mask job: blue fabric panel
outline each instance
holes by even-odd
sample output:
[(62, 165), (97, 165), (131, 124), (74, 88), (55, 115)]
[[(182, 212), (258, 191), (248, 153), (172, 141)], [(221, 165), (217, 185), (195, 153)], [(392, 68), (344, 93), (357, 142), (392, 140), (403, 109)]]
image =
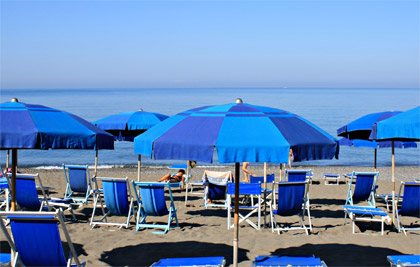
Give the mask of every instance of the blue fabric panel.
[(304, 256), (306, 257), (300, 256), (259, 256), (255, 257), (255, 266), (276, 266), (280, 267), (280, 266), (284, 267), (288, 266), (292, 267), (293, 266), (308, 266), (306, 267), (315, 266), (322, 266), (322, 262), (321, 262), (320, 258), (316, 258), (312, 256)]
[(145, 213), (150, 216), (163, 216), (169, 214), (166, 204), (164, 189), (164, 187), (139, 186), (140, 193), (141, 199)]
[(105, 202), (106, 206), (113, 214), (126, 216), (129, 211), (129, 206), (127, 188), (127, 182), (125, 181), (107, 180), (103, 179), (102, 182)]
[(213, 158), (213, 152), (217, 136), (224, 117), (194, 116), (189, 116), (169, 129), (157, 139), (154, 141), (154, 155), (155, 159), (176, 159), (193, 160), (207, 162), (212, 162)]
[(278, 210), (274, 212), (281, 216), (291, 216), (299, 214), (302, 210), (302, 207), (305, 190), (305, 183), (297, 184), (291, 184), (287, 182), (280, 182), (278, 189)]
[(334, 157), (338, 158), (339, 145), (337, 140), (331, 136), (326, 134), (313, 125), (300, 118), (294, 117), (272, 117), (271, 119), (281, 133), (290, 145), (293, 151), (294, 162), (310, 160), (333, 159)]
[(135, 153), (152, 157), (153, 144), (158, 137), (159, 137), (169, 129), (175, 125), (179, 122), (186, 118), (186, 116), (176, 115), (171, 117), (156, 125), (142, 134), (134, 138), (134, 149)]
[(36, 127), (29, 113), (27, 112), (25, 107), (20, 103), (9, 102), (0, 104), (0, 112), (1, 116), (0, 125), (1, 129), (0, 134), (0, 147), (5, 148), (35, 148), (37, 140), (38, 132)]
[(11, 261), (11, 254), (9, 253), (0, 253), (0, 262), (1, 264), (5, 264)]
[(69, 167), (68, 168), (68, 173), (69, 177), (70, 187), (72, 191), (82, 193), (86, 193), (88, 188), (87, 176), (87, 172), (85, 168)]
[[(250, 175), (250, 182), (253, 183), (264, 183), (264, 176), (254, 176)], [(275, 179), (275, 176), (273, 172), (272, 174), (268, 175), (267, 174), (266, 181), (268, 183), (273, 183)]]
[[(391, 255), (386, 257), (392, 261), (394, 265), (401, 264), (405, 264), (408, 266), (420, 265), (420, 255)], [(400, 260), (400, 264), (399, 262)]]
[(108, 116), (93, 122), (93, 124), (100, 128), (104, 130), (126, 130), (127, 124), (127, 122), (134, 112), (123, 112), (125, 113), (121, 113)]
[(41, 202), (39, 201), (38, 194), (36, 188), (36, 184), (34, 179), (33, 178), (25, 177), (20, 177), (17, 174), (16, 179), (16, 200), (19, 205), (23, 208), (31, 210), (39, 210), (41, 206)]
[(413, 141), (420, 141), (420, 106), (412, 109), (392, 117), (386, 120), (379, 122), (374, 126), (371, 134), (370, 139), (383, 140), (388, 140)]
[(11, 228), (16, 247), (20, 254), (22, 262), (27, 266), (66, 266), (67, 264), (62, 245), (57, 222), (53, 221), (17, 220), (11, 218)]
[(375, 176), (372, 174), (357, 174), (355, 188), (353, 194), (353, 201), (364, 201), (368, 199), (370, 195), (372, 188)]
[(413, 216), (420, 217), (420, 184), (418, 183), (412, 182), (414, 183), (405, 183), (404, 188), (404, 194), (403, 200), (399, 214), (409, 216)]
[(227, 185), (224, 185), (224, 186), (211, 183), (208, 183), (208, 191), (207, 198), (211, 199), (212, 200), (219, 200), (226, 199), (226, 195)]
[(138, 130), (149, 129), (155, 125), (168, 118), (168, 116), (162, 114), (146, 112), (144, 111), (140, 111), (133, 113), (133, 115), (128, 119), (127, 124), (127, 130)]
[(192, 258), (175, 258), (161, 259), (156, 263), (152, 266), (161, 267), (167, 267), (172, 266), (170, 267), (193, 266), (223, 266), (224, 257), (196, 257)]
[[(260, 195), (261, 193), (261, 184), (259, 183), (240, 183), (239, 188), (239, 194), (242, 195)], [(235, 183), (228, 183), (228, 194), (234, 195), (235, 193)]]
[(271, 162), (284, 163), (288, 161), (288, 153), (290, 148), (289, 144), (282, 135), (271, 122), (269, 118), (265, 116), (262, 117), (251, 114), (243, 114), (240, 116), (227, 116), (221, 126), (219, 136), (216, 142), (218, 157), (220, 163), (244, 162)]
[(307, 171), (289, 171), (288, 174), (288, 181), (291, 182), (298, 182), (302, 181), (302, 182), (306, 180)]

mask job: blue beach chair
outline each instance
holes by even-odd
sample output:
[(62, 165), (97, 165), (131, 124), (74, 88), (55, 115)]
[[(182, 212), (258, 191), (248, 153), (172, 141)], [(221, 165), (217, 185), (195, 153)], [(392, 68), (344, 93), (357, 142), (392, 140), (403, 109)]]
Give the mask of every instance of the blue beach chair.
[[(30, 266), (84, 266), (86, 263), (81, 263), (78, 259), (76, 251), (72, 243), (64, 221), (63, 213), (58, 209), (56, 212), (0, 212), (1, 219), (7, 218), (10, 222), (11, 231), (13, 236), (13, 241), (10, 236), (2, 220), (0, 220), (0, 225), (5, 236), (12, 250), (14, 256), (12, 262), (12, 266), (16, 266), (19, 261), (19, 265)], [(66, 257), (60, 236), (59, 225), (61, 226), (70, 250), (68, 257)]]
[[(204, 195), (203, 199), (205, 208), (214, 207), (218, 207), (226, 209), (228, 208), (227, 201), (227, 187), (228, 183), (232, 181), (232, 172), (228, 171), (228, 172), (204, 171), (203, 177), (205, 181), (204, 186)], [(213, 201), (220, 201), (218, 203)]]
[(92, 187), (91, 180), (88, 167), (87, 165), (69, 165), (63, 164), (63, 168), (65, 177), (67, 183), (64, 198), (72, 198), (74, 202), (78, 203), (82, 205), (87, 203), (93, 192)]
[(404, 190), (402, 202), (400, 202), (398, 198), (396, 203), (401, 203), (401, 204), (400, 208), (396, 211), (396, 215), (398, 227), (398, 232), (403, 231), (405, 235), (407, 235), (406, 230), (420, 230), (420, 227), (408, 227), (403, 225), (402, 221), (402, 217), (406, 217), (411, 216), (411, 217), (420, 218), (420, 183), (416, 182), (402, 182), (400, 187), (399, 194), (400, 196)]
[(261, 267), (265, 266), (274, 267), (325, 267), (327, 266), (321, 259), (314, 256), (278, 256), (273, 255), (269, 256), (257, 256), (252, 263), (252, 267)]
[[(16, 201), (20, 208), (26, 210), (35, 211), (50, 211), (53, 209), (64, 209), (70, 211), (74, 220), (77, 220), (73, 211), (73, 201), (70, 199), (52, 198), (47, 196), (41, 181), (39, 174), (17, 174), (16, 177)], [(39, 198), (36, 184), (36, 180), (38, 181), (40, 189), (42, 193), (42, 197)]]
[(10, 207), (10, 202), (9, 185), (9, 180), (6, 173), (5, 173), (0, 164), (0, 195), (4, 195), (4, 197), (0, 198), (0, 208), (5, 209), (3, 210), (9, 211)]
[(224, 257), (193, 257), (191, 258), (174, 258), (160, 259), (159, 261), (152, 264), (151, 267), (196, 267), (200, 266), (211, 267), (222, 267), (225, 265), (225, 261)]
[[(107, 212), (104, 212), (103, 201), (101, 201), (101, 196), (95, 197), (91, 219), (90, 223), (93, 228), (98, 225), (114, 225), (122, 227), (128, 228), (130, 221), (133, 216), (135, 212), (133, 205), (133, 198), (131, 194), (130, 183), (128, 182), (128, 178), (119, 178), (97, 177), (94, 182), (102, 182), (103, 190), (103, 196)], [(122, 217), (126, 218), (124, 222), (108, 222), (107, 219), (112, 216)], [(102, 208), (102, 212), (103, 216), (98, 220), (93, 220), (96, 214), (96, 210), (98, 206)]]
[[(261, 183), (240, 183), (239, 188), (239, 194), (246, 197), (257, 197), (257, 202), (255, 205), (250, 201), (251, 205), (247, 205), (243, 204), (239, 206), (239, 212), (238, 210), (239, 218), (239, 224), (244, 221), (249, 223), (252, 227), (258, 230), (260, 229), (261, 221), (261, 206), (262, 202), (261, 193)], [(233, 205), (232, 200), (235, 194), (235, 183), (228, 183), (228, 205), (227, 218), (228, 216), (227, 224), (229, 229), (234, 227), (231, 222), (231, 213), (235, 210)], [(255, 214), (257, 212), (257, 224), (250, 220), (251, 215)], [(249, 211), (244, 214), (243, 211)]]
[[(265, 191), (266, 193), (265, 199), (267, 199), (272, 198), (272, 199), (275, 204), (275, 194), (272, 194), (274, 190), (275, 178), (275, 177), (274, 173), (271, 174), (266, 176), (266, 179), (267, 187)], [(250, 175), (250, 183), (259, 183), (262, 185), (261, 192), (262, 190), (262, 194), (264, 194), (264, 190), (263, 186), (264, 182), (264, 176), (254, 176)]]
[(420, 266), (420, 255), (390, 255), (386, 257), (388, 258), (387, 259), (390, 264), (391, 267), (395, 267), (412, 266)]
[[(275, 209), (273, 203), (270, 207), (270, 214), (272, 229), (272, 233), (276, 230), (279, 235), (281, 230), (282, 231), (304, 229), (306, 234), (308, 235), (308, 227), (310, 231), (312, 229), (309, 210), (309, 206), (306, 205), (305, 197), (309, 188), (309, 182), (301, 181), (299, 182), (278, 182), (278, 194), (277, 209)], [(292, 227), (280, 226), (276, 221), (275, 216), (277, 215), (283, 217), (295, 216), (295, 215), (299, 216), (300, 227)], [(309, 223), (309, 227), (305, 226), (304, 217), (305, 211), (309, 212), (308, 213)], [(284, 225), (291, 225), (291, 223), (281, 223)]]
[(310, 180), (311, 176), (312, 177), (311, 173), (312, 173), (311, 169), (307, 170), (290, 170), (286, 169), (285, 172), (285, 176), (289, 182), (294, 182)]
[[(163, 232), (152, 232), (158, 234), (166, 234), (169, 230), (171, 226), (172, 221), (175, 220), (177, 228), (179, 226), (176, 211), (172, 195), (171, 187), (169, 182), (165, 183), (151, 182), (136, 182), (132, 181), (135, 193), (139, 208), (137, 215), (136, 232), (141, 228), (150, 228), (163, 229)], [(152, 216), (156, 216), (160, 217), (164, 216), (168, 216), (168, 220), (167, 224), (156, 224), (146, 223), (146, 219)], [(169, 193), (170, 205), (169, 209), (167, 208), (165, 196), (165, 189), (166, 187)], [(139, 192), (136, 191), (138, 187)]]

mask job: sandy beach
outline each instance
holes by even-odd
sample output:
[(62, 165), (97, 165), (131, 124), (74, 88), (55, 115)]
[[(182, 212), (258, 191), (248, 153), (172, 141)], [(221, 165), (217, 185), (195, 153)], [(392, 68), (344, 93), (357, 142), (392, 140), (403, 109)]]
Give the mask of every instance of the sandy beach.
[[(386, 255), (411, 254), (420, 254), (420, 239), (418, 233), (411, 232), (406, 236), (393, 230), (389, 225), (385, 225), (385, 234), (381, 236), (380, 223), (359, 223), (356, 228), (357, 234), (352, 234), (351, 224), (344, 225), (344, 213), (342, 208), (348, 187), (343, 179), (339, 185), (325, 185), (321, 177), (323, 173), (347, 174), (353, 170), (362, 171), (372, 171), (372, 168), (336, 167), (311, 167), (314, 174), (313, 182), (310, 187), (311, 213), (313, 229), (309, 236), (302, 230), (283, 232), (279, 235), (271, 232), (271, 228), (263, 228), (259, 231), (246, 224), (240, 224), (239, 235), (239, 266), (250, 266), (253, 259), (259, 255), (315, 255), (325, 261), (328, 266), (389, 266)], [(83, 208), (76, 210), (77, 222), (69, 220), (67, 226), (81, 261), (86, 261), (88, 266), (149, 266), (161, 258), (211, 256), (225, 256), (227, 266), (232, 265), (233, 229), (227, 230), (227, 211), (220, 209), (204, 209), (201, 196), (190, 196), (187, 207), (184, 202), (185, 191), (175, 190), (174, 196), (180, 227), (171, 229), (166, 235), (153, 234), (151, 229), (136, 231), (134, 219), (128, 229), (119, 229), (115, 227), (102, 226), (94, 229), (90, 229), (89, 222), (93, 204), (88, 204)], [(62, 169), (47, 170), (43, 169), (19, 169), (26, 173), (39, 173), (44, 186), (55, 187), (50, 196), (63, 197), (65, 188), (65, 179)], [(98, 176), (111, 177), (126, 177), (137, 180), (137, 168), (111, 168), (98, 170)], [(401, 182), (420, 178), (420, 167), (398, 167), (396, 171), (397, 191)], [(378, 193), (390, 193), (392, 188), (390, 167), (379, 168)], [(165, 168), (142, 167), (142, 181), (154, 181), (172, 170)], [(204, 170), (203, 166), (192, 169), (193, 180), (200, 180)], [(1, 235), (1, 252), (7, 251), (8, 246), (3, 235)], [(262, 167), (250, 166), (251, 171), (259, 175), (263, 174)], [(279, 178), (279, 169), (275, 166), (269, 166), (268, 173), (274, 173)], [(204, 168), (221, 171), (229, 170), (233, 172), (235, 168), (231, 167)], [(164, 222), (166, 218), (152, 218), (148, 221)], [(376, 206), (385, 209), (385, 203), (378, 201)], [(419, 219), (407, 218), (414, 221), (419, 225)], [(288, 218), (295, 221), (297, 217)], [(71, 219), (67, 212), (66, 217)]]

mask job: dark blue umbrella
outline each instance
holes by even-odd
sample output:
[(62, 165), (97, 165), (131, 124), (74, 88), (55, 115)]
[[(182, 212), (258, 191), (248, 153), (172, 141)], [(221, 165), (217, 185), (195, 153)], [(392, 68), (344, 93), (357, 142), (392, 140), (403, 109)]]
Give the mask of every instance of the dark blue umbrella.
[[(381, 121), (372, 126), (372, 132), (370, 138), (373, 140), (392, 140), (392, 177), (393, 189), (392, 187), (393, 204), (394, 206), (395, 184), (395, 158), (394, 147), (395, 141), (420, 141), (420, 107), (417, 107), (401, 113), (386, 120)], [(395, 208), (393, 205), (393, 220), (395, 223)]]
[[(17, 149), (96, 149), (114, 149), (114, 144), (112, 135), (98, 128), (87, 121), (73, 114), (40, 105), (28, 104), (20, 102), (16, 99), (12, 99), (12, 101), (0, 104), (0, 149), (12, 149), (12, 203), (15, 203), (15, 183), (17, 160)], [(94, 162), (96, 166), (97, 158)], [(15, 204), (12, 204), (14, 210)]]
[[(115, 140), (122, 141), (134, 141), (135, 137), (143, 133), (155, 125), (168, 118), (168, 116), (159, 113), (155, 113), (143, 111), (143, 109), (139, 109), (138, 111), (126, 112), (116, 114), (108, 116), (93, 122), (93, 124), (102, 129), (114, 135)], [(138, 159), (138, 180), (140, 180), (141, 154), (139, 154)]]
[(355, 139), (368, 140), (372, 130), (372, 127), (375, 123), (391, 117), (401, 113), (401, 111), (385, 111), (383, 112), (373, 113), (365, 115), (345, 125), (337, 130), (337, 135), (343, 137), (350, 139)]
[(216, 149), (219, 163), (226, 163), (235, 162), (235, 200), (234, 265), (237, 266), (238, 235), (239, 175), (239, 162), (269, 162), (284, 163), (288, 162), (290, 148), (293, 148), (294, 161), (325, 159), (337, 158), (339, 150), (338, 141), (320, 128), (308, 121), (292, 113), (278, 109), (241, 103), (243, 101), (239, 99), (234, 103), (216, 106), (206, 106), (188, 110), (173, 116), (152, 128), (134, 139), (134, 148), (136, 153), (151, 156), (157, 159), (181, 159), (208, 162), (213, 162), (213, 155)]

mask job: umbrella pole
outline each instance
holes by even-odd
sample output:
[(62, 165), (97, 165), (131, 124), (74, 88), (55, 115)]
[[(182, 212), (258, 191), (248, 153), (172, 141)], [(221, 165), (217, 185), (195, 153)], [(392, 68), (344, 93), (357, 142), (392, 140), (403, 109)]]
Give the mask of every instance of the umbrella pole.
[[(187, 206), (188, 196), (188, 183), (184, 185), (185, 189), (185, 206)], [(186, 177), (189, 177), (190, 169), (190, 160), (188, 160), (187, 163)]]
[(138, 158), (138, 168), (137, 175), (138, 181), (140, 181), (141, 175), (141, 156), (139, 153)]
[(395, 196), (395, 153), (394, 144), (394, 140), (392, 140), (392, 222), (395, 227), (396, 224), (395, 219), (396, 221), (395, 214), (396, 209)]
[(7, 150), (6, 163), (6, 173), (8, 168), (9, 168), (10, 154), (10, 149)]
[(266, 198), (267, 182), (267, 162), (264, 162), (264, 194), (263, 198), (264, 196), (264, 202), (263, 200), (264, 206), (264, 228), (268, 227), (267, 226), (266, 221)]
[(377, 169), (377, 148), (375, 148), (374, 151), (374, 170), (376, 173)]
[(11, 211), (16, 211), (16, 181), (17, 163), (17, 149), (12, 149), (12, 189), (12, 198), (11, 207)]
[(282, 175), (283, 165), (281, 162), (280, 164), (279, 177), (279, 181), (282, 181)]
[(234, 216), (234, 239), (233, 250), (234, 248), (233, 255), (233, 266), (237, 267), (238, 265), (238, 251), (239, 231), (239, 226), (238, 228), (239, 220), (238, 210), (239, 208), (239, 187), (240, 179), (239, 174), (240, 176), (240, 163), (236, 161), (235, 166), (235, 200), (234, 207), (235, 205)]
[(95, 163), (94, 176), (97, 177), (97, 173), (98, 159), (98, 149), (96, 149)]

